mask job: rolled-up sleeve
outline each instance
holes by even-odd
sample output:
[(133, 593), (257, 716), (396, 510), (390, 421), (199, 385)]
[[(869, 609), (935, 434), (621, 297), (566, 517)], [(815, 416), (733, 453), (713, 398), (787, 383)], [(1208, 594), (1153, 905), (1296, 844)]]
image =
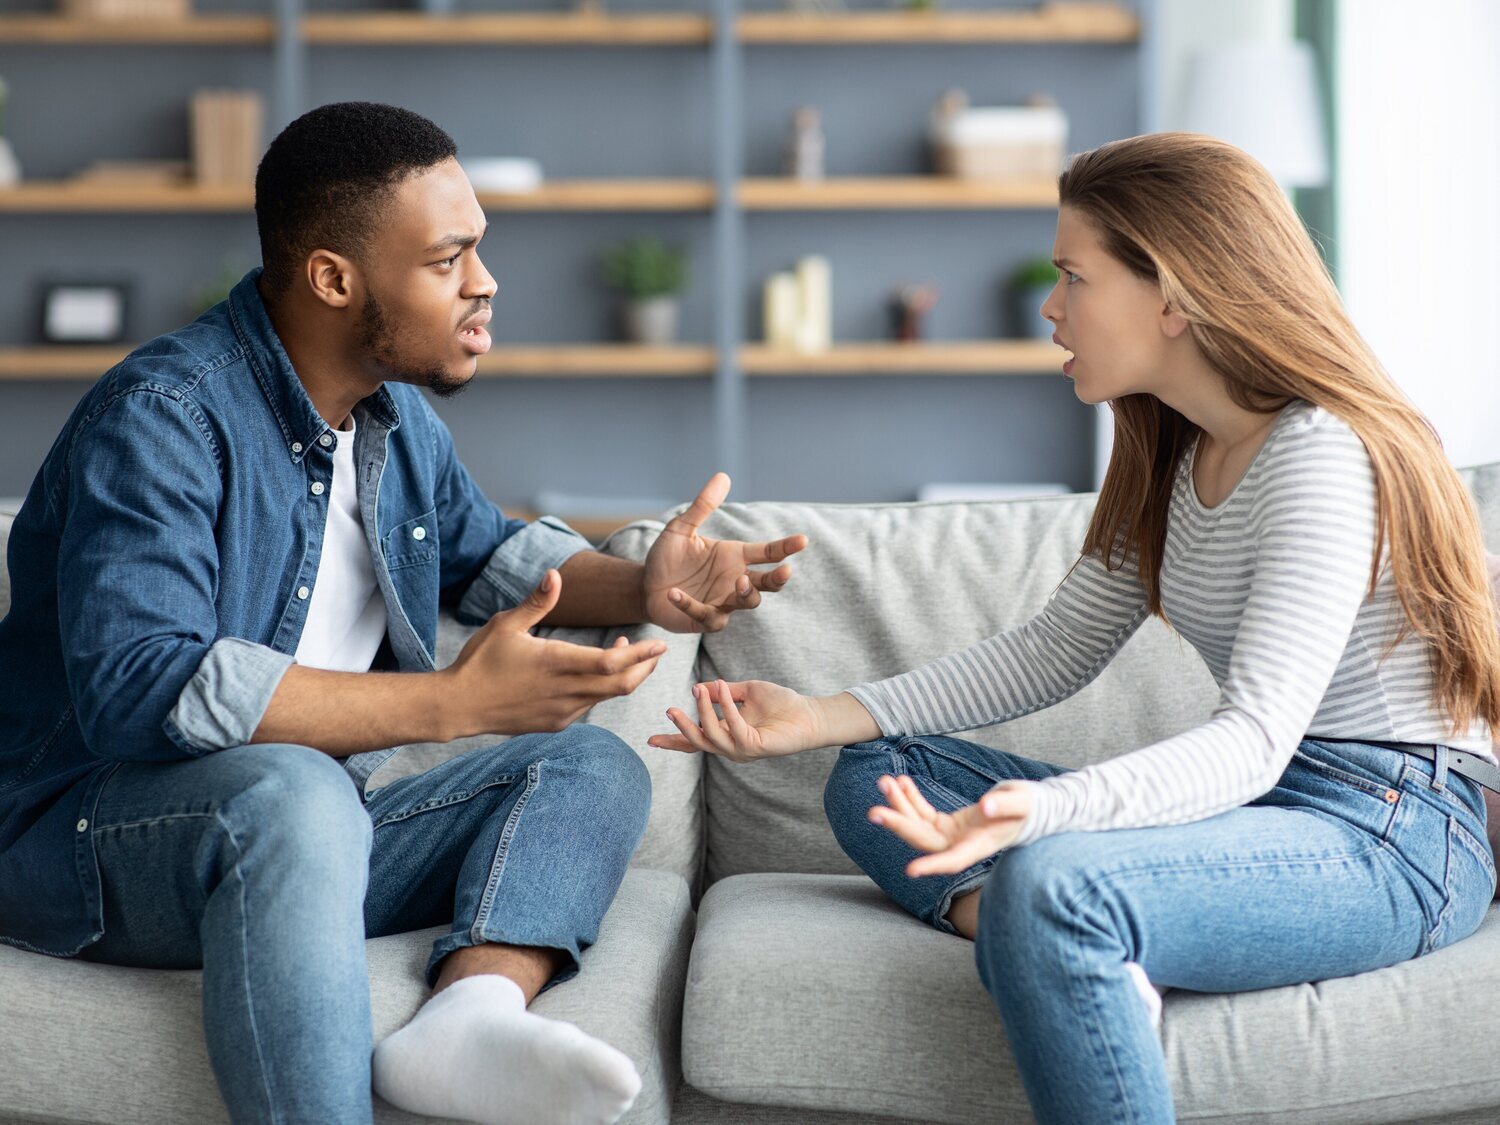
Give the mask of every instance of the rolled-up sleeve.
[(530, 593), (549, 569), (559, 567), (577, 553), (592, 549), (591, 543), (559, 520), (548, 516), (533, 522), (508, 518), (485, 496), (457, 457), (450, 434), (440, 419), (433, 415), (437, 469), (436, 508), (440, 531), (442, 600), (467, 624), (481, 624), (493, 614), (516, 606)]
[(70, 451), (58, 569), (59, 620), (70, 691), (86, 743), (101, 759), (129, 761), (175, 761), (245, 742), (258, 725), (290, 658), (248, 641), (227, 642), (219, 638), (215, 599), (220, 579), (215, 531), (222, 489), (218, 455), (207, 423), (189, 406), (155, 387), (138, 387), (121, 394), (76, 429)]

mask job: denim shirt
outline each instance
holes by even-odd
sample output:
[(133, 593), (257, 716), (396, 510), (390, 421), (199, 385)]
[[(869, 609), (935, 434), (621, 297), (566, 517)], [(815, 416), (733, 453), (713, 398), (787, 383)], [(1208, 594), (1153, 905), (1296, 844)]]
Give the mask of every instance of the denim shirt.
[[(55, 955), (71, 955), (103, 935), (100, 881), (89, 825), (101, 787), (119, 763), (181, 761), (243, 745), (251, 738), (298, 646), (319, 569), (338, 433), (318, 414), (291, 365), (258, 294), (256, 269), (219, 305), (185, 328), (150, 342), (110, 370), (83, 398), (53, 445), (12, 527), (8, 553), (12, 606), (0, 625), (0, 941)], [(387, 663), (407, 672), (433, 670), (440, 605), (475, 624), (523, 599), (546, 572), (589, 545), (559, 522), (509, 520), (483, 496), (456, 456), (450, 434), (417, 388), (391, 383), (355, 406), (357, 491), (364, 528), (388, 614)], [(390, 750), (355, 756), (347, 767), (361, 783)]]

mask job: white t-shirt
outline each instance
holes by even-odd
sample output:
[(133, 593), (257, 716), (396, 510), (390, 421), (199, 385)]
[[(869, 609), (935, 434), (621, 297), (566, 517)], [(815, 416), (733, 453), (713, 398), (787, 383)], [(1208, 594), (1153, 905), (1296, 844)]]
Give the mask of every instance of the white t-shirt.
[(334, 671), (368, 672), (384, 637), (387, 624), (386, 606), (377, 582), (358, 503), (354, 460), (355, 422), (351, 414), (346, 429), (334, 433), (333, 468), (322, 554), (312, 591), (308, 615), (294, 658), (299, 665)]

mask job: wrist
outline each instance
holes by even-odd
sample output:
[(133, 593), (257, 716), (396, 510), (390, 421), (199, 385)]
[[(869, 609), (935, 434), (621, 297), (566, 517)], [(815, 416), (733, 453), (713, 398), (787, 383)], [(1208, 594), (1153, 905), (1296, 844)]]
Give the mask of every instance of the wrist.
[(847, 692), (841, 692), (834, 695), (808, 699), (813, 709), (816, 746), (841, 746), (870, 741), (881, 736), (880, 728), (868, 711), (856, 698)]
[(487, 726), (479, 712), (478, 701), (485, 698), (485, 693), (468, 689), (461, 666), (451, 665), (446, 668), (419, 676), (422, 680), (419, 705), (433, 720), (436, 726), (434, 741), (445, 742), (487, 732)]

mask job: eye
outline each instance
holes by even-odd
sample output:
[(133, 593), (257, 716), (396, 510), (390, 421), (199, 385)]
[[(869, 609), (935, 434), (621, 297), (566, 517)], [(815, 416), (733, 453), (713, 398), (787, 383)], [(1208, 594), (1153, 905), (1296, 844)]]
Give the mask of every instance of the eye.
[(1065, 270), (1063, 273), (1067, 280), (1067, 284), (1071, 285), (1081, 280), (1078, 275), (1070, 271)]
[(458, 259), (459, 255), (454, 255), (435, 263), (436, 265), (444, 269), (449, 269), (455, 264)]

